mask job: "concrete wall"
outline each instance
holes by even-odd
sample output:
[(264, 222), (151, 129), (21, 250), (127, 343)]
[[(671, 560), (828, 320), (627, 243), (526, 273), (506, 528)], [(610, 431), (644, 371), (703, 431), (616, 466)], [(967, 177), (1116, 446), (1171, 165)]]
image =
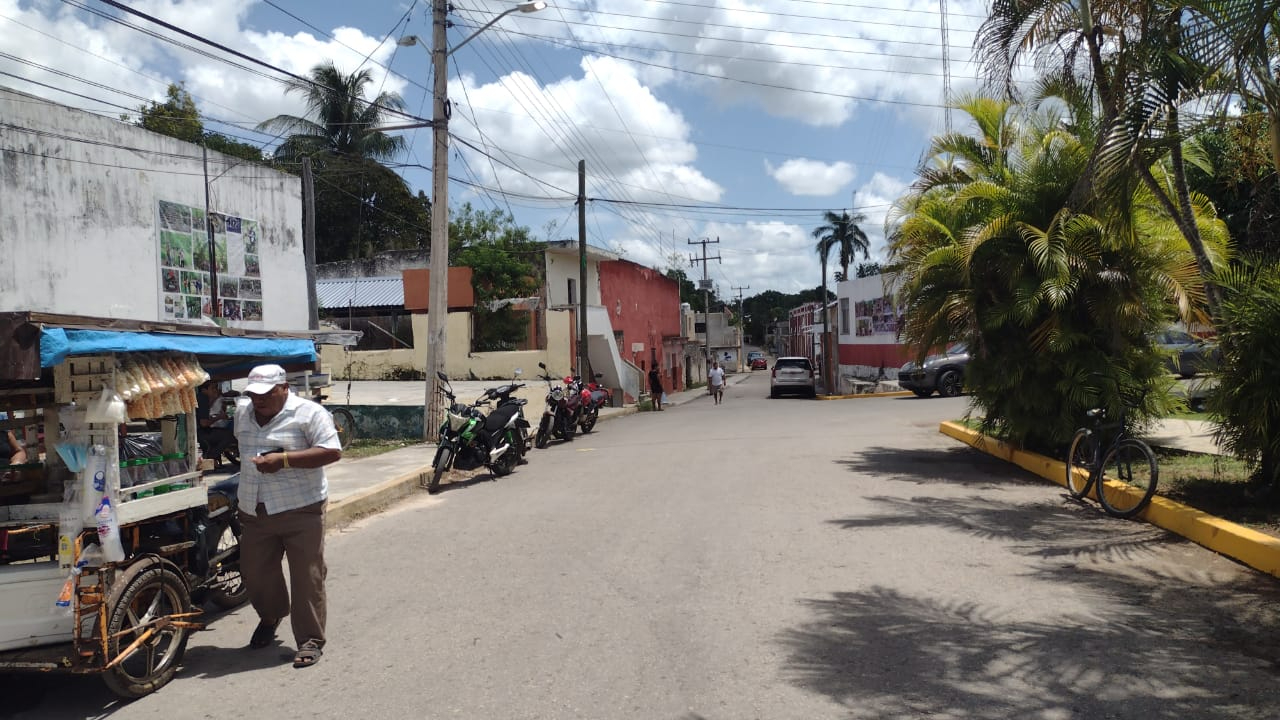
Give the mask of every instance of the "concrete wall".
[(636, 365), (647, 370), (655, 357), (665, 373), (672, 367), (672, 359), (664, 347), (664, 338), (681, 334), (679, 286), (676, 282), (657, 271), (626, 260), (600, 262), (602, 306), (607, 312), (614, 333), (622, 332), (622, 339), (618, 349), (622, 356)]
[[(160, 200), (204, 208), (205, 186), (200, 147), (114, 120), (51, 103), (0, 87), (0, 119), (21, 129), (5, 128), (0, 143), (0, 310), (23, 310), (157, 321), (162, 319), (158, 208)], [(297, 331), (308, 327), (307, 292), (301, 230), (301, 184), (299, 178), (210, 151), (209, 168), (210, 210), (258, 221), (260, 230), (259, 251), (263, 321), (244, 326)]]
[(318, 279), (335, 279), (377, 277), (400, 276), (403, 270), (428, 267), (429, 252), (425, 250), (414, 249), (380, 252), (371, 258), (317, 264), (316, 273)]
[[(526, 376), (536, 375), (538, 362), (543, 362), (556, 372), (567, 371), (571, 364), (570, 312), (547, 312), (548, 350), (477, 353), (467, 352), (471, 345), (471, 317), (469, 313), (453, 312), (448, 315), (447, 330), (446, 372), (451, 378), (464, 379), (474, 376), (482, 379), (511, 377), (515, 368), (522, 368)], [(355, 351), (348, 353), (338, 346), (319, 346), (323, 369), (335, 378), (347, 379), (348, 371), (353, 379), (380, 380), (403, 379), (420, 376), (426, 364), (427, 313), (419, 313), (411, 316), (415, 341), (413, 349)]]

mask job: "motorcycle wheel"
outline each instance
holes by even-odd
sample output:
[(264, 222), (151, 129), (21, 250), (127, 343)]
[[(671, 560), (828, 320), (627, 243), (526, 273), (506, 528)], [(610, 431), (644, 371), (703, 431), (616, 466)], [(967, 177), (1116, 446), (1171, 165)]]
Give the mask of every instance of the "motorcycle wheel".
[(448, 467), (452, 458), (453, 450), (449, 448), (442, 448), (433, 471), (432, 477), (427, 488), (429, 493), (433, 494), (438, 491), (442, 475)]
[(572, 441), (577, 429), (577, 425), (571, 417), (567, 417), (563, 419), (562, 438), (567, 441)]
[(593, 409), (593, 410), (586, 414), (580, 426), (581, 430), (584, 434), (590, 433), (593, 429), (598, 418), (598, 410)]
[(491, 471), (495, 477), (503, 477), (511, 474), (514, 470), (518, 460), (518, 451), (515, 444), (516, 440), (509, 432), (504, 439), (512, 446), (505, 452), (493, 463), (489, 466)]
[(540, 449), (544, 449), (548, 446), (550, 439), (550, 419), (544, 418), (541, 422), (535, 437), (534, 443), (536, 448)]
[(214, 557), (225, 557), (217, 572), (217, 588), (210, 593), (209, 600), (215, 605), (224, 610), (234, 609), (248, 601), (248, 592), (241, 576), (239, 557), (239, 548), (241, 529), (238, 521), (234, 519), (234, 510), (226, 514), (226, 520), (216, 519), (211, 529), (218, 539), (214, 553)]

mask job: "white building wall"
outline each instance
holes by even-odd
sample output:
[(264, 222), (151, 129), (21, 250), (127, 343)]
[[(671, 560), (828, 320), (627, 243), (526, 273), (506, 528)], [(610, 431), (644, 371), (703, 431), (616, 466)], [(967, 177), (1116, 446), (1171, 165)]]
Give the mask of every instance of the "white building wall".
[[(576, 292), (581, 292), (577, 288), (580, 277), (580, 262), (576, 247), (570, 252), (549, 248), (545, 254), (546, 260), (546, 282), (549, 306), (579, 305), (581, 298), (575, 295), (571, 300), (568, 296), (568, 280), (573, 279)], [(589, 249), (587, 261), (587, 305), (592, 306), (601, 306), (602, 301), (600, 287), (599, 264), (601, 258), (595, 249)], [(605, 259), (617, 259), (617, 256), (611, 255)]]
[[(115, 120), (62, 106), (0, 87), (0, 193), (0, 312), (21, 310), (155, 321), (162, 320), (158, 203), (162, 200), (204, 208), (205, 186), (200, 147)], [(210, 210), (258, 221), (260, 229), (259, 250), (263, 321), (246, 326), (277, 330), (305, 330), (308, 325), (307, 293), (301, 229), (301, 179), (210, 151), (208, 166)]]

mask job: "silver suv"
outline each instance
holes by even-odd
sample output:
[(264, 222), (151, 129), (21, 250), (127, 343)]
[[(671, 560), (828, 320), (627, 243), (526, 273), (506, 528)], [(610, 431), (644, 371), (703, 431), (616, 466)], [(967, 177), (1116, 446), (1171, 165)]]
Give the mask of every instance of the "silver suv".
[(791, 393), (802, 394), (811, 398), (816, 396), (816, 382), (814, 369), (809, 359), (805, 357), (794, 356), (792, 357), (781, 357), (776, 360), (772, 368), (770, 397), (775, 398), (784, 393)]

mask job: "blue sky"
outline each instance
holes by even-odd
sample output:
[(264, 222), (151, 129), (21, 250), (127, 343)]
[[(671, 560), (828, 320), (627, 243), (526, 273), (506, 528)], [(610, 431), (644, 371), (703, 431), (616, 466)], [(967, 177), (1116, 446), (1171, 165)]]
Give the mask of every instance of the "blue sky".
[[(451, 56), (452, 133), (485, 151), (454, 143), (450, 163), (450, 202), (509, 210), (539, 238), (577, 237), (577, 219), (570, 195), (577, 192), (576, 163), (587, 160), (589, 240), (642, 264), (664, 268), (693, 252), (688, 239), (720, 238), (709, 273), (724, 296), (745, 285), (747, 297), (767, 289), (792, 292), (819, 284), (820, 269), (809, 232), (821, 222), (821, 210), (857, 208), (866, 215), (874, 259), (882, 259), (884, 213), (909, 184), (930, 137), (944, 128), (941, 19), (938, 1), (845, 0), (552, 0), (543, 12), (510, 14)], [(167, 82), (185, 82), (213, 127), (269, 147), (273, 139), (252, 130), (255, 123), (280, 113), (301, 114), (304, 106), (271, 80), (158, 40), (92, 13), (125, 16), (97, 0), (0, 0), (0, 53), (0, 84), (114, 117), (143, 98), (162, 99)], [(396, 38), (413, 33), (430, 42), (429, 2), (304, 0), (143, 0), (125, 4), (300, 75), (326, 58), (347, 71), (371, 67), (378, 87), (401, 94), (410, 113), (430, 118), (430, 62), (424, 47), (398, 47)], [(953, 96), (976, 88), (970, 50), (985, 3), (947, 2)], [(513, 2), (455, 0), (451, 46)], [(413, 148), (403, 162), (430, 167), (431, 130), (406, 131)], [(411, 188), (430, 192), (430, 171), (411, 167), (402, 171)]]

